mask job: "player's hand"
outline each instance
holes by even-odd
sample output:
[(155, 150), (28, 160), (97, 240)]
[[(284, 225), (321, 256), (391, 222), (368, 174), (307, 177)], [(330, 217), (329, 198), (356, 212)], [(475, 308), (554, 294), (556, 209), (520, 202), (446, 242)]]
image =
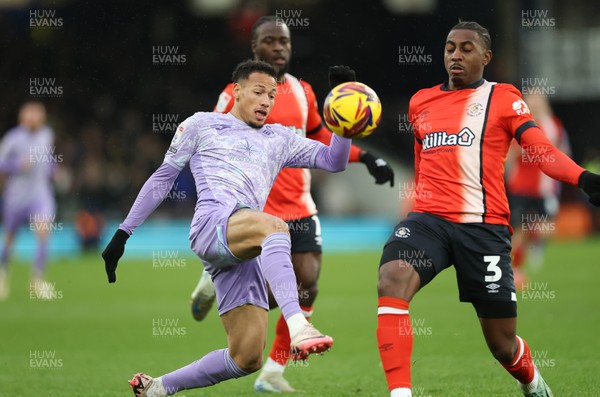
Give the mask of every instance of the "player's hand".
[(338, 85), (350, 81), (356, 81), (356, 76), (354, 70), (347, 66), (339, 65), (334, 66), (330, 66), (328, 76), (330, 89), (332, 89)]
[(375, 178), (375, 184), (383, 184), (389, 181), (392, 188), (394, 185), (394, 174), (393, 170), (384, 159), (375, 157), (375, 156), (365, 151), (360, 155), (360, 161), (366, 165), (370, 174)]
[(584, 171), (579, 177), (578, 186), (580, 188), (589, 196), (589, 201), (592, 205), (596, 206), (600, 206), (600, 175), (592, 173), (588, 171)]
[(108, 278), (108, 282), (112, 283), (116, 282), (116, 273), (115, 273), (119, 260), (122, 256), (124, 252), (125, 244), (129, 237), (128, 233), (120, 229), (118, 229), (111, 240), (102, 253), (102, 257), (105, 263), (105, 268)]

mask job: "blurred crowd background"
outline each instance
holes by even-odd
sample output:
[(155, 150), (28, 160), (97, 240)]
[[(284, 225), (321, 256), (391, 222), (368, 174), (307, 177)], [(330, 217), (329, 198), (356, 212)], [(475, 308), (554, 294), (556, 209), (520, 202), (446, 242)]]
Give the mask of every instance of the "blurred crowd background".
[[(513, 83), (518, 89), (538, 85), (549, 98), (556, 114), (568, 129), (574, 160), (600, 173), (596, 148), (600, 148), (600, 31), (595, 0), (545, 1), (524, 0), (456, 1), (428, 0), (321, 1), (313, 0), (296, 1), (208, 0), (154, 1), (0, 0), (0, 134), (15, 126), (19, 106), (27, 100), (39, 99), (48, 107), (49, 124), (56, 133), (56, 153), (62, 154), (55, 181), (60, 219), (101, 229), (102, 219), (123, 219), (146, 178), (160, 165), (177, 124), (196, 111), (211, 111), (237, 63), (250, 57), (251, 25), (262, 15), (275, 14), (291, 20), (292, 50), (291, 73), (311, 83), (321, 103), (328, 91), (327, 67), (341, 63), (355, 67), (358, 79), (377, 90), (384, 108), (380, 130), (360, 144), (388, 158), (397, 170), (398, 178), (394, 193), (372, 185), (375, 190), (336, 196), (341, 206), (365, 215), (382, 210), (376, 195), (386, 195), (394, 209), (398, 208), (398, 192), (412, 165), (412, 136), (405, 127), (408, 99), (419, 89), (439, 84), (447, 78), (442, 62), (443, 48), (447, 32), (459, 19), (476, 21), (487, 27), (492, 34), (494, 58), (484, 77), (491, 81)], [(196, 198), (190, 172), (184, 172), (176, 184), (180, 199), (166, 201), (159, 212), (168, 216), (189, 217)], [(322, 214), (336, 213), (336, 204), (324, 199), (324, 179), (316, 176), (314, 190)], [(586, 205), (577, 189), (564, 189), (562, 200)], [(343, 206), (360, 194), (368, 195), (371, 205)], [(405, 62), (399, 55), (414, 51), (423, 56), (418, 62)], [(33, 95), (31, 88), (42, 84), (56, 94)], [(163, 63), (154, 56), (166, 51), (178, 56)], [(397, 213), (386, 208), (390, 218), (397, 218)]]

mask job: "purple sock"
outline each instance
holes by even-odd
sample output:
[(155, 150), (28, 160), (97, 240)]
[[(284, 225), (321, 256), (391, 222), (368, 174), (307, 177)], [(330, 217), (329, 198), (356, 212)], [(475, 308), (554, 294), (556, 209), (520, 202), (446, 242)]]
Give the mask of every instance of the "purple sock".
[(298, 313), (302, 313), (299, 304), (296, 275), (295, 276), (291, 259), (291, 243), (289, 233), (273, 233), (266, 237), (262, 244), (262, 252), (260, 258), (260, 264), (263, 275), (269, 284), (274, 297), (278, 304), (284, 317), (286, 320), (293, 315)]
[(48, 239), (44, 238), (38, 240), (37, 250), (35, 258), (35, 269), (34, 274), (39, 277), (43, 276), (45, 268), (47, 262), (48, 250), (47, 248), (48, 244)]
[(249, 374), (239, 368), (229, 354), (228, 349), (221, 349), (209, 353), (200, 359), (184, 367), (162, 376), (162, 384), (169, 396), (183, 390), (211, 386), (226, 380), (245, 376)]

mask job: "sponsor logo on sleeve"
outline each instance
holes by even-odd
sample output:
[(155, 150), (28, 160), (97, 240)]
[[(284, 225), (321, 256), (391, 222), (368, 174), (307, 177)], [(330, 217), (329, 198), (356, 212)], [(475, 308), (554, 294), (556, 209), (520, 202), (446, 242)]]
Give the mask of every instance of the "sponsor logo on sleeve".
[(530, 111), (526, 103), (521, 99), (518, 100), (512, 103), (512, 108), (516, 113), (518, 115), (528, 114), (531, 112)]

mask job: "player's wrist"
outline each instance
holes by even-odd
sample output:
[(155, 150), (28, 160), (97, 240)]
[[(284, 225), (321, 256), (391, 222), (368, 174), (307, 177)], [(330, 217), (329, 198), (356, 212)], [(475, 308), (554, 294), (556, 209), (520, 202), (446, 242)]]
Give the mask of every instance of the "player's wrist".
[(127, 232), (121, 229), (117, 229), (112, 239), (123, 243), (124, 245), (130, 236)]
[(586, 179), (590, 172), (586, 170), (582, 172), (579, 177), (577, 186), (582, 189), (584, 189), (586, 183)]
[(359, 155), (359, 161), (365, 164), (374, 164), (377, 158), (375, 156), (368, 152), (364, 150), (362, 150)]

